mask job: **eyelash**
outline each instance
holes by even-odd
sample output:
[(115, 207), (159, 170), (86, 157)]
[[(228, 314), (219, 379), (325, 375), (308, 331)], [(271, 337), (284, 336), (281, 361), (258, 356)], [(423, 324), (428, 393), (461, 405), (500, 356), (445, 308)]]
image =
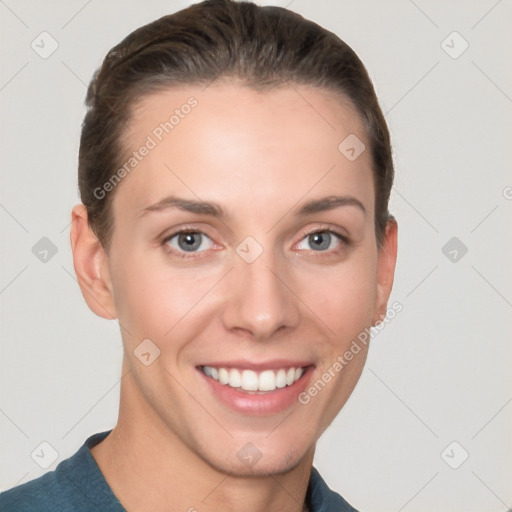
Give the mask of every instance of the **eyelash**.
[[(191, 252), (188, 254), (183, 251), (178, 251), (173, 248), (171, 248), (166, 244), (171, 240), (178, 235), (190, 233), (203, 235), (211, 240), (211, 238), (205, 233), (199, 230), (190, 228), (183, 228), (167, 236), (162, 240), (161, 245), (166, 246), (168, 251), (174, 255), (183, 259), (192, 258), (198, 258), (197, 254), (207, 251)], [(351, 243), (348, 237), (328, 227), (321, 228), (316, 228), (305, 233), (300, 240), (299, 243), (310, 236), (319, 233), (328, 233), (334, 236), (342, 245), (349, 246)], [(332, 255), (333, 251), (315, 251), (311, 250), (311, 252), (315, 252), (319, 255), (323, 254)]]

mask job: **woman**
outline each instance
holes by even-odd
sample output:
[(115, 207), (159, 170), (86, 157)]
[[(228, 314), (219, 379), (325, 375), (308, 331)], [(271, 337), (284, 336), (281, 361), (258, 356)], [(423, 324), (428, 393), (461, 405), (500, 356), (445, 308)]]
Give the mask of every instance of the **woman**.
[(384, 318), (393, 281), (397, 244), (397, 226), (387, 207), (394, 174), (388, 130), (366, 70), (354, 52), (334, 34), (288, 10), (229, 0), (207, 0), (137, 29), (109, 52), (89, 86), (79, 154), (79, 184), (82, 203), (73, 208), (71, 239), (76, 274), (86, 302), (97, 316), (119, 319), (124, 349), (119, 420), (113, 430), (92, 435), (75, 455), (59, 464), (56, 470), (1, 495), (1, 510), (146, 510), (355, 511), (341, 496), (330, 490), (312, 465), (316, 442), (346, 402), (361, 375), (369, 345), (359, 336)]

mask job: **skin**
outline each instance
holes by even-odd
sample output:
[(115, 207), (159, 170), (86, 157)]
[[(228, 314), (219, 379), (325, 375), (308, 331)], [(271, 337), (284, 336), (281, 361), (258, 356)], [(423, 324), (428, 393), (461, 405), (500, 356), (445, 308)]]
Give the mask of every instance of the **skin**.
[[(203, 90), (197, 86), (177, 87), (145, 97), (138, 104), (125, 139), (126, 149), (135, 150), (171, 111), (194, 96), (199, 104), (116, 187), (113, 203), (115, 225), (111, 248), (107, 255), (89, 227), (83, 204), (73, 208), (71, 238), (75, 269), (84, 298), (96, 315), (119, 320), (125, 350), (119, 419), (112, 433), (91, 451), (111, 488), (128, 511), (201, 510), (302, 511), (317, 439), (340, 411), (357, 383), (366, 359), (366, 346), (306, 406), (296, 402), (283, 412), (254, 417), (233, 411), (214, 396), (195, 366), (205, 361), (295, 359), (314, 363), (313, 383), (349, 348), (356, 336), (384, 316), (393, 281), (397, 247), (397, 225), (389, 221), (382, 249), (377, 248), (374, 226), (374, 191), (369, 150), (351, 163), (338, 149), (339, 143), (353, 133), (369, 147), (362, 122), (349, 103), (316, 88), (297, 85), (259, 92), (235, 82), (221, 81)], [(172, 208), (140, 216), (143, 209), (169, 195), (218, 203), (227, 215), (222, 219)], [(350, 204), (300, 217), (295, 213), (305, 202), (331, 195), (350, 196), (361, 202), (366, 212)], [(185, 226), (208, 235), (198, 252), (184, 252), (177, 243), (163, 240)], [(147, 337), (160, 348), (160, 356), (147, 367), (134, 356), (134, 349)], [(236, 253), (236, 247), (249, 235), (261, 245), (263, 253), (250, 265)], [(333, 237), (327, 250), (314, 250), (309, 231), (333, 230), (348, 238), (348, 244)], [(249, 441), (263, 454), (257, 464), (248, 468), (236, 454)]]

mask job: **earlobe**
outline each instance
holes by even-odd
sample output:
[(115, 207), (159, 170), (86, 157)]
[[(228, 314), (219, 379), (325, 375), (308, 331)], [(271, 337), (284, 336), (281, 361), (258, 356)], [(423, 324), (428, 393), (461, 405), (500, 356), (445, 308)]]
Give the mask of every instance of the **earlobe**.
[(89, 227), (87, 211), (83, 204), (78, 204), (73, 208), (70, 238), (73, 256), (74, 268), (81, 291), (90, 309), (99, 316), (108, 319), (117, 318), (113, 296), (111, 279), (108, 264), (108, 257), (96, 236)]
[(377, 292), (372, 325), (378, 324), (386, 316), (388, 300), (393, 286), (395, 268), (397, 256), (397, 245), (398, 227), (395, 219), (391, 218), (387, 223), (383, 242), (378, 254), (377, 283)]

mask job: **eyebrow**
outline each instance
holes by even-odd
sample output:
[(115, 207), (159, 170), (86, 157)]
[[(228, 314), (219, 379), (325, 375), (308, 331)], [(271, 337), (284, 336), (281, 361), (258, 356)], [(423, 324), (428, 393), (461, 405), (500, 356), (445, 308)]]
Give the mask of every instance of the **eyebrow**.
[[(206, 215), (218, 218), (223, 218), (226, 216), (221, 206), (214, 202), (185, 199), (174, 196), (169, 196), (164, 198), (156, 203), (145, 208), (141, 212), (141, 217), (151, 212), (160, 212), (169, 209), (176, 208), (184, 211), (201, 215)], [(343, 206), (354, 206), (359, 209), (366, 215), (366, 209), (361, 201), (352, 196), (338, 196), (333, 195), (309, 201), (301, 206), (296, 215), (301, 217), (315, 213), (331, 210)]]

